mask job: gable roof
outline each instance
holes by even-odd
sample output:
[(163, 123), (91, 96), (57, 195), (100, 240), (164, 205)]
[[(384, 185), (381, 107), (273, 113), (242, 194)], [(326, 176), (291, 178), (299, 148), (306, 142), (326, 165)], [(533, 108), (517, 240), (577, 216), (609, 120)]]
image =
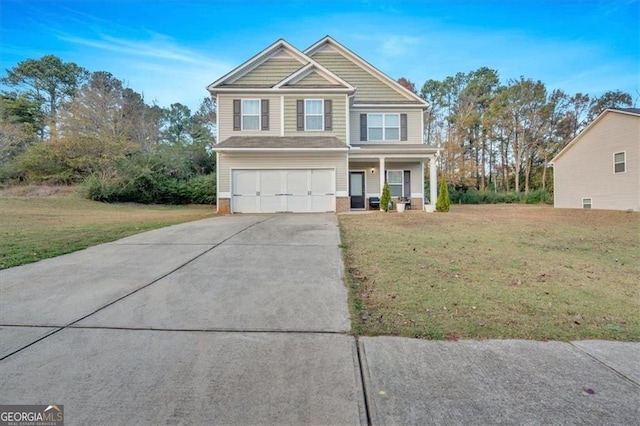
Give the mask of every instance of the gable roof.
[(327, 35), (322, 39), (315, 43), (304, 51), (303, 53), (310, 57), (325, 46), (328, 45), (332, 47), (345, 57), (358, 66), (372, 75), (408, 100), (428, 107), (428, 103), (423, 99), (394, 80), (382, 72), (365, 60), (335, 40), (331, 37)]
[(262, 87), (268, 89), (279, 89), (289, 81), (295, 79), (297, 75), (304, 74), (308, 70), (313, 69), (329, 81), (335, 84), (336, 88), (352, 92), (355, 88), (325, 67), (319, 64), (305, 54), (294, 47), (283, 39), (280, 39), (245, 62), (206, 87), (210, 92), (226, 88), (233, 89), (237, 88), (231, 87), (234, 83), (270, 59), (283, 53), (287, 54), (294, 59), (300, 62), (300, 68), (276, 84)]
[(610, 113), (616, 113), (640, 117), (640, 109), (636, 108), (608, 108), (603, 111), (599, 116), (582, 131), (550, 161), (552, 165), (562, 156), (574, 146), (585, 134), (589, 132), (591, 128), (595, 126), (604, 116)]
[(312, 73), (315, 72), (322, 76), (326, 81), (336, 86), (346, 88), (350, 90), (354, 90), (356, 89), (347, 82), (326, 68), (312, 60), (307, 64), (275, 85), (274, 88), (279, 88), (293, 85), (308, 76)]

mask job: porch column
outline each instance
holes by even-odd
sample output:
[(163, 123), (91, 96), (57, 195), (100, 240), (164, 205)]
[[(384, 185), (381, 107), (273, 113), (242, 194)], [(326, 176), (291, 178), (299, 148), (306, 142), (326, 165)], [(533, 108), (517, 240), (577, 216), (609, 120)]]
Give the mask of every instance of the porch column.
[(381, 156), (379, 159), (379, 163), (380, 181), (380, 196), (382, 196), (383, 189), (385, 181), (385, 157)]
[(435, 155), (430, 158), (429, 164), (430, 170), (430, 205), (435, 206), (437, 199), (437, 187), (438, 189), (437, 180), (436, 157)]

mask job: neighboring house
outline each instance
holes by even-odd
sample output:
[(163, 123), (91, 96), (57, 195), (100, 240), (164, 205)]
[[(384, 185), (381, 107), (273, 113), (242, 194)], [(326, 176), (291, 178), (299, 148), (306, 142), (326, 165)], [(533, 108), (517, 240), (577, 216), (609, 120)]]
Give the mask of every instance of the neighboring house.
[(439, 149), (423, 144), (423, 113), (428, 104), (418, 96), (400, 85), (330, 37), (325, 37), (302, 52), (281, 39), (207, 87), (217, 102), (217, 184), (219, 213), (290, 212), (340, 212), (369, 208), (369, 197), (380, 197), (385, 179), (389, 185), (394, 201), (400, 197), (410, 200), (411, 208), (422, 210), (425, 203), (424, 188), (425, 161), (430, 163), (431, 194), (436, 194), (436, 171), (434, 159)]
[(552, 161), (554, 168), (554, 206), (560, 208), (584, 208), (616, 210), (640, 210), (640, 109), (607, 109), (601, 114), (583, 131), (566, 146)]

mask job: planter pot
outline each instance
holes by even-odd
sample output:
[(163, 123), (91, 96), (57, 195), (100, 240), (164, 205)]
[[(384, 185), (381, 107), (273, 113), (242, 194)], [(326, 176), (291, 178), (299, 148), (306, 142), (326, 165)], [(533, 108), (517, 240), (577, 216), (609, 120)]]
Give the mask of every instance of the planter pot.
[(399, 212), (404, 212), (405, 210), (405, 204), (403, 203), (396, 203), (398, 213)]
[(424, 211), (429, 212), (435, 212), (435, 206), (430, 204), (426, 204), (428, 205), (424, 205)]

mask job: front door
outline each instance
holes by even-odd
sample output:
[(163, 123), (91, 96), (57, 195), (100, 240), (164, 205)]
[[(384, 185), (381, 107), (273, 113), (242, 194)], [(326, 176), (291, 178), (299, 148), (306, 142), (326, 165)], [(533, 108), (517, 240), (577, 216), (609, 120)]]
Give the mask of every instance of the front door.
[(350, 176), (349, 182), (350, 208), (353, 209), (365, 209), (365, 187), (364, 180), (365, 176), (364, 172), (350, 172), (349, 176)]

